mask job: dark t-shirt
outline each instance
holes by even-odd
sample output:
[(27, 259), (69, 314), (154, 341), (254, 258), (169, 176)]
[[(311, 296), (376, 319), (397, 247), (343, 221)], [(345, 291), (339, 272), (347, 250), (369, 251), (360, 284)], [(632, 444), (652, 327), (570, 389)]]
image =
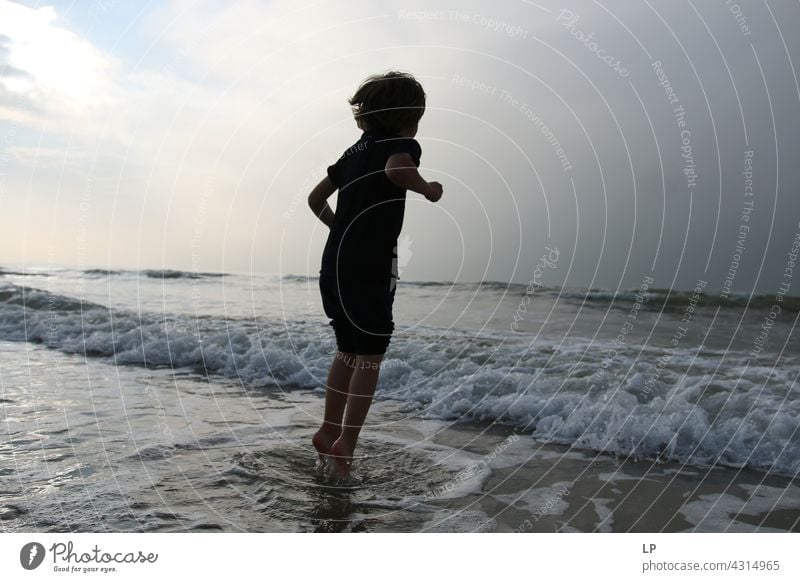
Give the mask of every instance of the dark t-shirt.
[(327, 169), (328, 176), (338, 189), (335, 218), (323, 252), (321, 273), (323, 277), (336, 277), (341, 286), (349, 283), (383, 285), (396, 276), (396, 246), (403, 222), (406, 190), (392, 183), (385, 174), (385, 167), (389, 156), (399, 153), (408, 153), (417, 167), (420, 162), (421, 148), (417, 140), (374, 132), (366, 131), (357, 142), (343, 153), (339, 160)]

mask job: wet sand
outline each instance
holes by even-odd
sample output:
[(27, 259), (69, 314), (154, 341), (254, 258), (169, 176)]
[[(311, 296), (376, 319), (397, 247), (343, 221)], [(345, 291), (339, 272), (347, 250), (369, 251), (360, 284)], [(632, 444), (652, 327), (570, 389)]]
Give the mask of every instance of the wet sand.
[(543, 444), (503, 426), (426, 420), (390, 401), (375, 402), (358, 448), (353, 478), (347, 485), (333, 484), (315, 470), (316, 455), (310, 441), (323, 413), (322, 391), (272, 388), (244, 388), (239, 383), (169, 370), (118, 366), (22, 344), (5, 343), (0, 356), (3, 378), (2, 410), (6, 433), (0, 444), (0, 527), (4, 531), (91, 532), (95, 531), (380, 532), (653, 532), (800, 531), (800, 483), (793, 479), (747, 470), (691, 467), (669, 462), (623, 459), (558, 445)]
[[(356, 472), (356, 490), (372, 487), (377, 498), (394, 493), (404, 501), (399, 512), (426, 516), (418, 531), (575, 532), (715, 532), (800, 531), (800, 481), (780, 476), (723, 467), (694, 467), (672, 462), (626, 459), (558, 445), (542, 444), (499, 425), (454, 424), (410, 418), (390, 403), (378, 403), (372, 413), (372, 426), (364, 433), (364, 459)], [(357, 516), (362, 528), (373, 531), (396, 531), (388, 513), (376, 518)], [(418, 454), (416, 462), (397, 461)], [(338, 516), (333, 520), (350, 521), (349, 517)]]

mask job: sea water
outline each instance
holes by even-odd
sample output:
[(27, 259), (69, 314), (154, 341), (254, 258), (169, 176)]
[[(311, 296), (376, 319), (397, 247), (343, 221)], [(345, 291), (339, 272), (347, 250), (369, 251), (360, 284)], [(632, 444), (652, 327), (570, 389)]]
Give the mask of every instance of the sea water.
[[(400, 281), (394, 308), (396, 330), (383, 364), (377, 394), (378, 405), (390, 405), (406, 423), (495, 423), (534, 442), (570, 445), (575, 449), (700, 466), (742, 467), (793, 477), (800, 471), (800, 401), (797, 380), (800, 364), (797, 297), (785, 297), (780, 314), (770, 317), (774, 297), (738, 295), (720, 299), (708, 285), (698, 290), (672, 291), (647, 284), (635, 290), (578, 290), (489, 282), (440, 283)], [(335, 353), (334, 335), (322, 310), (316, 277), (286, 275), (137, 270), (6, 267), (0, 278), (0, 341), (3, 345), (1, 398), (8, 435), (3, 448), (15, 461), (1, 469), (19, 480), (27, 475), (51, 512), (67, 512), (69, 519), (118, 511), (115, 529), (124, 528), (125, 503), (91, 509), (102, 495), (127, 494), (124, 480), (142, 481), (137, 469), (98, 485), (107, 490), (63, 505), (46, 493), (70, 483), (84, 482), (119, 456), (168, 462), (171, 455), (192, 453), (196, 460), (184, 471), (218, 472), (214, 450), (233, 463), (237, 475), (260, 461), (247, 447), (269, 439), (290, 466), (298, 412), (321, 404), (327, 370)], [(149, 468), (167, 492), (181, 487), (181, 477), (169, 465)], [(186, 515), (179, 518), (202, 529), (210, 516)], [(429, 492), (448, 481), (443, 475), (430, 474)], [(313, 472), (313, 454), (296, 461)], [(425, 492), (407, 490), (405, 497), (424, 500)], [(319, 420), (308, 414), (307, 430)], [(5, 513), (25, 510), (11, 504)]]

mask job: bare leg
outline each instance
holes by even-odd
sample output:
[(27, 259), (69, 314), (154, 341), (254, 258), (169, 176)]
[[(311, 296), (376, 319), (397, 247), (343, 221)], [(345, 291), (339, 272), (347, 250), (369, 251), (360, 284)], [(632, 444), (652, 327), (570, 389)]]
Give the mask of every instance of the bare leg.
[(331, 446), (340, 435), (343, 414), (347, 400), (351, 378), (356, 364), (356, 358), (355, 354), (344, 352), (337, 352), (328, 374), (326, 390), (324, 420), (321, 427), (313, 437), (312, 442), (319, 455), (320, 462), (324, 465), (326, 458), (330, 453)]
[(333, 462), (333, 473), (335, 477), (342, 479), (348, 477), (355, 447), (361, 430), (370, 407), (379, 376), (381, 362), (383, 355), (356, 355), (356, 366), (351, 379), (344, 418), (342, 425), (341, 434), (331, 447), (330, 452)]

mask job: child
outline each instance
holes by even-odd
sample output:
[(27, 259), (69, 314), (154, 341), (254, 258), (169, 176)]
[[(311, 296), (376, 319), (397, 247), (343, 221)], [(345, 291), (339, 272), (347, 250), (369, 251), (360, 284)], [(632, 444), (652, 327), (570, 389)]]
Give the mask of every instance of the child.
[[(394, 330), (392, 307), (397, 277), (397, 241), (403, 222), (406, 190), (413, 190), (435, 203), (443, 196), (441, 183), (424, 181), (417, 170), (422, 150), (414, 137), (425, 108), (425, 91), (411, 74), (389, 72), (368, 77), (349, 101), (358, 126), (363, 132), (359, 140), (327, 169), (327, 175), (308, 196), (309, 206), (330, 231), (323, 253), (319, 281), (324, 310), (335, 332), (337, 351), (327, 377), (324, 422), (312, 439), (323, 467), (332, 459), (331, 475), (343, 480), (349, 476), (355, 446), (370, 406), (380, 371), (380, 364)], [(335, 215), (326, 201), (338, 188), (339, 193)]]

